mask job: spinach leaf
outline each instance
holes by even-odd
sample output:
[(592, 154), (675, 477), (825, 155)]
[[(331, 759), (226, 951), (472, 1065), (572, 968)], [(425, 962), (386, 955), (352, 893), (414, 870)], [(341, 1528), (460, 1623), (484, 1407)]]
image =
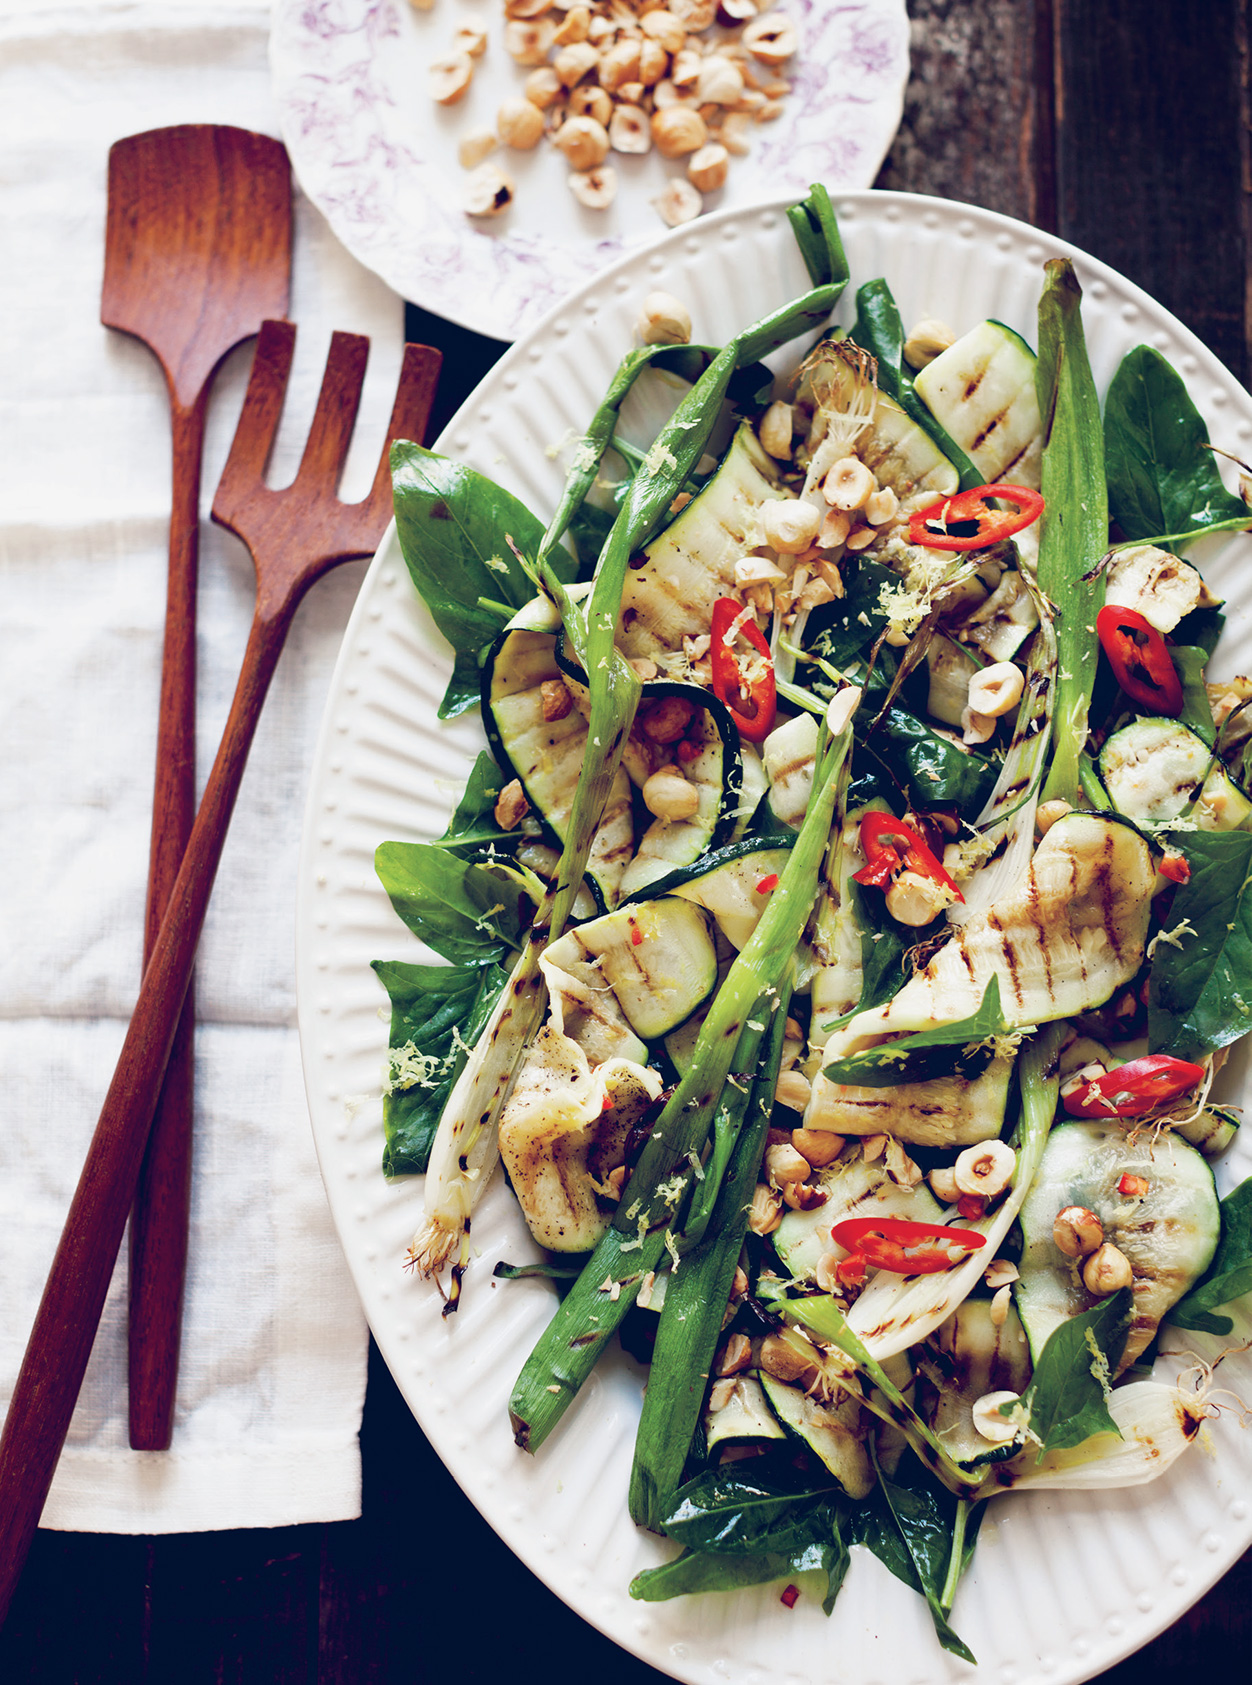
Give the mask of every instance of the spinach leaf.
[(787, 1556), (813, 1542), (815, 1512), (829, 1504), (832, 1495), (828, 1478), (816, 1486), (787, 1467), (753, 1471), (750, 1461), (707, 1470), (676, 1491), (661, 1524), (665, 1533), (687, 1548), (739, 1554), (767, 1551)]
[(1221, 1237), (1212, 1262), (1203, 1280), (1167, 1313), (1166, 1320), (1175, 1326), (1228, 1336), (1235, 1326), (1229, 1317), (1212, 1315), (1213, 1311), (1252, 1291), (1252, 1177), (1237, 1186), (1221, 1203)]
[(923, 809), (935, 806), (955, 807), (961, 815), (972, 819), (984, 806), (999, 776), (999, 762), (986, 755), (964, 751), (942, 737), (900, 704), (893, 702), (864, 741), (903, 788), (910, 805)]
[(1190, 879), (1176, 890), (1169, 921), (1180, 934), (1171, 942), (1158, 941), (1153, 957), (1148, 1002), (1148, 1030), (1150, 1050), (1190, 1059), (1234, 1041), (1252, 1029), (1252, 834), (1245, 832), (1194, 832), (1174, 836), (1190, 867)]
[(388, 993), (392, 1009), (389, 1039), (390, 1061), (383, 1106), (385, 1142), (382, 1167), (387, 1176), (425, 1172), (442, 1109), (465, 1060), (464, 1046), (473, 1046), (509, 975), (497, 966), (433, 966), (377, 961), (372, 965)]
[(480, 752), (470, 773), (464, 791), (447, 828), (436, 843), (451, 851), (481, 848), (491, 844), (506, 844), (510, 849), (518, 843), (518, 831), (505, 832), (495, 822), (494, 807), (507, 779), (488, 751)]
[(1030, 1412), (1029, 1427), (1040, 1443), (1039, 1459), (1051, 1450), (1071, 1448), (1100, 1433), (1119, 1433), (1106, 1405), (1106, 1389), (1120, 1359), (1133, 1315), (1133, 1296), (1126, 1287), (1084, 1313), (1066, 1319), (1049, 1336), (1037, 1362), (1025, 1400)]
[(903, 360), (904, 329), (897, 305), (885, 280), (877, 279), (864, 284), (856, 294), (857, 317), (848, 337), (876, 358), (878, 384), (934, 442), (960, 474), (960, 489), (965, 490), (985, 484), (985, 478), (916, 394), (911, 373)]
[(974, 1542), (958, 1535), (958, 1516), (963, 1527), (964, 1517), (957, 1499), (938, 1483), (912, 1455), (907, 1455), (891, 1480), (878, 1467), (878, 1489), (882, 1499), (863, 1540), (895, 1575), (921, 1593), (927, 1602), (941, 1647), (976, 1666), (976, 1658), (948, 1623), (949, 1607), (945, 1607), (945, 1587), (955, 1588), (956, 1575), (949, 1572), (954, 1549), (960, 1553), (959, 1572), (965, 1568)]
[(496, 961), (518, 941), (519, 927), (515, 893), (507, 889), (489, 871), (461, 860), (440, 845), (385, 842), (376, 849), (375, 864), (378, 875), (402, 921), (435, 951), (456, 965), (474, 965)]
[[(893, 1086), (905, 1081), (922, 1080), (952, 1066), (952, 1049), (965, 1049), (1009, 1030), (1002, 1014), (998, 978), (993, 976), (976, 1011), (966, 1018), (903, 1037), (887, 1044), (858, 1051), (823, 1068), (822, 1074), (834, 1083), (875, 1087)], [(991, 1053), (989, 1048), (983, 1066), (990, 1062)]]
[(889, 623), (880, 605), (883, 590), (898, 587), (899, 577), (881, 564), (863, 560), (844, 581), (845, 595), (814, 612), (806, 623), (805, 648), (840, 670), (865, 655)]
[(860, 932), (862, 975), (862, 994), (854, 1011), (858, 1012), (883, 1004), (895, 996), (905, 980), (904, 963), (906, 953), (916, 938), (910, 933), (911, 941), (904, 936), (899, 925), (886, 914), (883, 896), (871, 896), (860, 884), (850, 883), (850, 890), (857, 927)]
[[(535, 587), (515, 555), (510, 540), (522, 554), (534, 558), (544, 537), (543, 524), (509, 492), (471, 469), (410, 442), (395, 443), (391, 461), (398, 538), (407, 566), (420, 596), (457, 657), (452, 680), (438, 714), (449, 718), (478, 702), (478, 659), (502, 629), (504, 615), (483, 606), (483, 599), (518, 608), (535, 597)], [(557, 552), (552, 563), (561, 578), (572, 578), (573, 566), (566, 552)]]
[(691, 1594), (715, 1591), (730, 1591), (785, 1578), (794, 1570), (787, 1556), (770, 1553), (735, 1555), (694, 1551), (686, 1551), (671, 1562), (640, 1573), (629, 1584), (629, 1596), (642, 1601), (657, 1602)]
[(1141, 344), (1126, 355), (1113, 379), (1106, 398), (1104, 426), (1110, 512), (1127, 539), (1168, 538), (1177, 550), (1204, 530), (1231, 530), (1248, 525), (1252, 517), (1241, 499), (1226, 491), (1209, 445), (1207, 429), (1181, 378), (1157, 350)]

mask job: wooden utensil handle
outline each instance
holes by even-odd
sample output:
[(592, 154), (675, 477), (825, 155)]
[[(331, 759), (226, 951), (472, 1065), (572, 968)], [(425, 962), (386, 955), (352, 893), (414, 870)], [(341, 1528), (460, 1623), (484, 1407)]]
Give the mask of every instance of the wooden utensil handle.
[(195, 952), (226, 833), (260, 712), (295, 605), (290, 599), (276, 613), (256, 615), (227, 725), (139, 994), (36, 1316), (0, 1442), (0, 1621), (4, 1618), (41, 1513), (79, 1393), (134, 1194), (150, 1126), (193, 967)]
[[(194, 983), (189, 986), (153, 1121), (131, 1216), (128, 1321), (129, 1439), (133, 1449), (161, 1450), (171, 1443), (188, 1241), (194, 1109)], [(208, 382), (189, 408), (171, 395), (172, 489), (166, 610), (144, 948), (145, 963), (150, 957), (191, 831), (195, 814), (196, 608), (201, 467), (209, 388)]]

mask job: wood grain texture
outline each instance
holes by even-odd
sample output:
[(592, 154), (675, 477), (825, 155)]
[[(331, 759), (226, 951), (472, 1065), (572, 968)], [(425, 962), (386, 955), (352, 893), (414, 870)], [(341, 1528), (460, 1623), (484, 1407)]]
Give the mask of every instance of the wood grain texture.
[[(167, 384), (171, 422), (172, 478), (166, 606), (143, 959), (151, 958), (195, 816), (196, 620), (201, 462), (211, 383), (227, 353), (257, 332), (263, 319), (285, 315), (288, 302), (292, 227), (290, 170), (283, 145), (268, 137), (225, 126), (185, 125), (127, 137), (110, 148), (102, 321), (143, 341), (158, 358)], [(130, 1230), (129, 1315), (130, 1444), (137, 1449), (165, 1449), (172, 1436), (189, 1219), (194, 1102), (194, 999), (188, 990), (145, 1155)]]

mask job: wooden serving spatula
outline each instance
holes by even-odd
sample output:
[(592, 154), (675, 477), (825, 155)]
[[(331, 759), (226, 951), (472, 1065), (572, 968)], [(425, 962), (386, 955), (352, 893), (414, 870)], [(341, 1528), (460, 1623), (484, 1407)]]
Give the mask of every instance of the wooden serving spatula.
[[(158, 358), (166, 378), (172, 430), (172, 498), (166, 614), (144, 951), (148, 963), (195, 815), (195, 654), (199, 500), (204, 433), (211, 383), (226, 354), (259, 331), (261, 321), (287, 314), (292, 228), (290, 166), (283, 146), (275, 139), (227, 126), (189, 125), (150, 131), (120, 140), (110, 149), (102, 323), (140, 339)], [(130, 1445), (138, 1449), (165, 1449), (170, 1443), (178, 1365), (192, 1157), (194, 1003), (189, 993), (181, 1018), (144, 1164), (131, 1223), (129, 1326)]]

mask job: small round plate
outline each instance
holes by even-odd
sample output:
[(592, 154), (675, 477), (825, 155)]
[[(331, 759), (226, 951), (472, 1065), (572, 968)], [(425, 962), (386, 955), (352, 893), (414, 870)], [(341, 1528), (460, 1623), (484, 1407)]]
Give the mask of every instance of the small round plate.
[[(684, 164), (659, 157), (610, 156), (620, 181), (617, 198), (604, 212), (584, 209), (570, 195), (564, 158), (546, 141), (531, 153), (500, 148), (491, 156), (516, 182), (515, 203), (500, 219), (471, 219), (460, 207), (467, 177), (457, 160), (458, 143), (471, 129), (493, 128), (501, 100), (520, 94), (524, 75), (505, 51), (503, 7), (490, 0), (438, 0), (430, 11), (417, 11), (407, 0), (275, 0), (270, 49), (275, 96), (285, 142), (301, 185), (347, 248), (409, 301), (483, 334), (511, 340), (532, 327), (566, 294), (631, 249), (665, 232), (653, 201)], [(783, 195), (802, 196), (814, 180), (838, 191), (871, 185), (899, 124), (908, 72), (908, 23), (904, 0), (779, 0), (800, 34), (800, 50), (784, 70), (793, 87), (777, 120), (753, 126), (751, 154), (733, 159), (725, 188), (706, 197), (710, 211)], [(448, 51), (455, 31), (464, 22), (486, 27), (489, 39), (467, 95), (450, 108), (435, 104), (427, 90), (427, 66)]]

